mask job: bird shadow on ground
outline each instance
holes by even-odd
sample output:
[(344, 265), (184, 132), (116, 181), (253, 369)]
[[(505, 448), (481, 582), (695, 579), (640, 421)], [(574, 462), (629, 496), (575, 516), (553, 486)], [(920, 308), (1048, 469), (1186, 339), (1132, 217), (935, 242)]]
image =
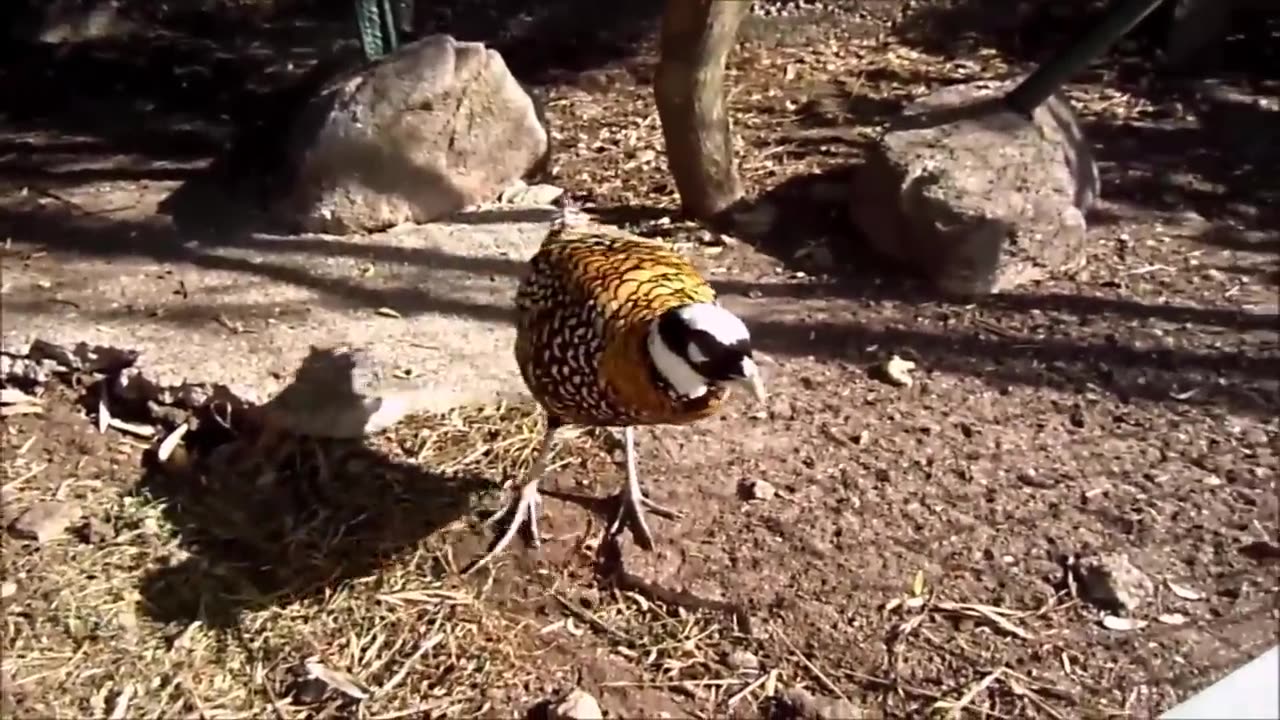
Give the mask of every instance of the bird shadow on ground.
[[(243, 613), (263, 608), (285, 606), (332, 590), (348, 580), (368, 576), (421, 547), (422, 542), (470, 512), (474, 496), (489, 485), (485, 479), (465, 473), (441, 473), (392, 458), (357, 441), (280, 438), (281, 445), (262, 447), (262, 466), (244, 436), (260, 429), (234, 404), (214, 401), (197, 413), (198, 423), (174, 457), (160, 463), (153, 452), (148, 454), (138, 493), (163, 504), (165, 518), (178, 530), (180, 549), (169, 564), (154, 568), (142, 580), (141, 594), (146, 611), (157, 621), (188, 623), (198, 620), (214, 627), (234, 627)], [(407, 564), (433, 575), (442, 575), (450, 569), (437, 557)], [(277, 397), (288, 397), (312, 363), (305, 362), (298, 379)], [(332, 355), (331, 351), (316, 349), (310, 357)], [(328, 402), (342, 393), (332, 387)], [(345, 363), (324, 363), (330, 369)]]

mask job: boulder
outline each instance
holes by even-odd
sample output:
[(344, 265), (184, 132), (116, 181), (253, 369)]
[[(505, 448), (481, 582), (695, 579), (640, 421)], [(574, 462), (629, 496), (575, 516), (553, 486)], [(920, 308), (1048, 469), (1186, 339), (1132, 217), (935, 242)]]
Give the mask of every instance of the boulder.
[(424, 223), (442, 218), (467, 206), (496, 199), (503, 189), (547, 163), (549, 136), (540, 108), (513, 76), (498, 52), (475, 42), (459, 42), (447, 35), (432, 35), (406, 45), (367, 67), (337, 77), (303, 108), (290, 137), (291, 185), (277, 209), (281, 218), (298, 230), (339, 234), (380, 231), (406, 222)]
[(944, 88), (908, 106), (904, 115), (889, 126), (854, 177), (850, 214), (873, 250), (923, 273), (943, 293), (966, 296), (1000, 292), (1034, 280), (1079, 269), (1085, 258), (1085, 213), (1097, 199), (1099, 184), (1097, 166), (1079, 127), (1078, 118), (1065, 99), (1056, 95), (1036, 109), (1030, 119), (1004, 109), (994, 101), (1019, 79), (977, 82)]

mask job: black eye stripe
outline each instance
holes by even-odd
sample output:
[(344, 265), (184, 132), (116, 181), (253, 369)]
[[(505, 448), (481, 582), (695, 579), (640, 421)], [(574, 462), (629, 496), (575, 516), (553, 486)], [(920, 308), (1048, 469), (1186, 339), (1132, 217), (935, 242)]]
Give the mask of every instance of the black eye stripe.
[(718, 351), (721, 346), (710, 333), (702, 330), (691, 329), (687, 335), (689, 342), (697, 347), (701, 351), (704, 356), (710, 357)]
[[(668, 312), (659, 322), (659, 331), (667, 346), (683, 357), (701, 376), (718, 381), (740, 376), (743, 357), (750, 357), (752, 353), (749, 340), (744, 339), (725, 345), (711, 333), (705, 330), (691, 327), (674, 312)], [(703, 359), (699, 361), (694, 358), (700, 355)]]
[(689, 329), (687, 336), (688, 340), (699, 348), (707, 356), (722, 353), (727, 350), (739, 355), (750, 354), (751, 350), (749, 341), (744, 339), (735, 341), (727, 345), (723, 344), (713, 335), (706, 331), (698, 329)]

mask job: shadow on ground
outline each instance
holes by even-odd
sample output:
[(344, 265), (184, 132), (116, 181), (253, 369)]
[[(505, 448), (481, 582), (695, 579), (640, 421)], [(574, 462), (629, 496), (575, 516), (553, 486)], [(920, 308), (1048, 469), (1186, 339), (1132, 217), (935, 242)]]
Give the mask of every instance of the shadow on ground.
[[(835, 261), (854, 270), (835, 280), (786, 282), (727, 279), (716, 283), (722, 292), (769, 303), (771, 311), (751, 320), (760, 350), (782, 357), (808, 356), (864, 363), (874, 362), (879, 348), (889, 348), (934, 370), (978, 377), (996, 386), (1048, 386), (1082, 394), (1100, 388), (1126, 399), (1206, 405), (1252, 413), (1270, 412), (1280, 401), (1274, 381), (1274, 355), (1269, 351), (1247, 352), (1226, 337), (1274, 333), (1278, 317), (1225, 305), (1213, 307), (1112, 297), (1026, 291), (951, 303), (931, 295), (917, 282), (839, 257)], [(372, 291), (358, 281), (314, 277), (296, 258), (343, 255), (491, 275), (517, 276), (524, 268), (517, 260), (471, 260), (431, 250), (384, 247), (372, 241), (357, 244), (317, 237), (243, 238), (239, 247), (264, 253), (255, 259), (220, 254), (217, 248), (180, 247), (165, 224), (117, 222), (62, 212), (40, 218), (24, 217), (42, 227), (46, 250), (57, 253), (91, 253), (104, 258), (142, 258), (179, 266), (230, 271), (308, 288), (316, 293), (320, 302), (355, 308), (396, 307), (402, 313), (450, 312), (484, 321), (507, 321), (502, 309), (449, 295), (446, 289), (418, 285)], [(232, 320), (259, 312), (253, 307), (222, 307), (213, 299), (194, 299), (154, 321), (181, 324), (222, 316)], [(1149, 331), (1152, 326), (1197, 328), (1190, 344), (1173, 343)], [(761, 242), (762, 249), (788, 258), (789, 234), (782, 232)], [(906, 306), (915, 320), (908, 326), (884, 314), (885, 307)], [(788, 212), (815, 217), (823, 205), (790, 205)], [(801, 315), (781, 316), (793, 308), (812, 308)], [(41, 300), (28, 309), (39, 313)]]
[[(12, 28), (27, 27), (0, 50), (0, 84), (14, 101), (0, 111), (0, 179), (49, 189), (92, 182), (192, 180), (174, 196), (188, 205), (206, 205), (205, 219), (246, 213), (244, 206), (221, 213), (219, 192), (233, 191), (236, 198), (257, 206), (285, 164), (285, 138), (300, 106), (330, 77), (364, 62), (356, 40), (353, 3), (342, 0), (161, 7), (127, 1), (110, 4), (116, 10), (97, 24), (95, 32), (55, 42), (36, 42), (41, 5), (18, 4), (7, 10)], [(563, 80), (634, 55), (655, 27), (661, 4), (652, 0), (617, 7), (579, 0), (533, 3), (526, 0), (491, 0), (478, 2), (419, 2), (416, 29), (406, 40), (437, 32), (488, 43), (501, 52), (514, 74), (537, 94), (539, 84)], [(63, 26), (82, 25), (107, 6), (106, 2), (62, 3)]]
[[(255, 448), (251, 438), (259, 428), (241, 424), (224, 403), (213, 403), (202, 412), (198, 429), (189, 435), (178, 457), (191, 459), (160, 464), (150, 452), (138, 492), (163, 503), (167, 520), (177, 529), (185, 559), (150, 571), (143, 580), (141, 592), (147, 612), (158, 621), (188, 623), (197, 620), (216, 627), (233, 627), (245, 611), (288, 605), (326, 592), (349, 580), (367, 576), (421, 546), (421, 542), (470, 512), (473, 496), (489, 484), (472, 475), (436, 473), (412, 463), (394, 460), (360, 442), (285, 439)], [(450, 569), (438, 561), (408, 564), (442, 574)]]
[[(29, 133), (52, 132), (77, 138), (44, 144), (37, 139), (10, 139), (3, 148), (8, 151), (0, 172), (74, 181), (109, 178), (102, 170), (57, 171), (46, 168), (60, 158), (70, 164), (79, 153), (107, 151), (178, 163), (208, 157), (225, 145), (234, 131), (276, 120), (277, 108), (269, 103), (317, 68), (337, 68), (361, 62), (350, 2), (294, 3), (274, 11), (245, 6), (161, 12), (141, 3), (117, 2), (120, 17), (114, 31), (75, 41), (52, 43), (16, 40), (2, 51), (5, 61), (0, 81), (21, 102), (8, 105), (2, 115), (11, 129)], [(417, 36), (443, 31), (464, 40), (483, 40), (502, 52), (515, 76), (535, 86), (558, 74), (582, 72), (631, 55), (653, 28), (661, 6), (652, 0), (615, 7), (579, 0), (533, 3), (523, 0), (495, 0), (488, 2), (421, 2)], [(122, 168), (109, 177), (144, 180), (147, 174)], [(89, 3), (76, 15), (86, 15), (100, 4)], [(149, 176), (171, 177), (156, 169)]]

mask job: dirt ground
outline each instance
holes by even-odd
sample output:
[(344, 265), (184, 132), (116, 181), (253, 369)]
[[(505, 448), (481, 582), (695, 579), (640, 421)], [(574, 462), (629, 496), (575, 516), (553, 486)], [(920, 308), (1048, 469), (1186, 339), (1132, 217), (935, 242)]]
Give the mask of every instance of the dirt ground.
[[(43, 545), (4, 538), (2, 690), (6, 709), (21, 717), (522, 717), (575, 685), (596, 695), (610, 717), (910, 717), (950, 709), (969, 717), (1151, 717), (1277, 642), (1280, 541), (1276, 487), (1280, 400), (1280, 210), (1280, 93), (1274, 24), (1243, 22), (1216, 68), (1185, 77), (1153, 72), (1145, 44), (1132, 41), (1069, 88), (1102, 164), (1104, 205), (1091, 217), (1092, 260), (1082, 273), (965, 304), (944, 302), (861, 254), (844, 218), (842, 182), (879, 122), (928, 88), (1027, 67), (1073, 27), (1033, 11), (980, 14), (964, 3), (901, 6), (886, 0), (827, 17), (752, 18), (730, 66), (742, 172), (751, 195), (780, 214), (779, 231), (757, 242), (706, 243), (677, 218), (650, 92), (652, 12), (579, 52), (571, 32), (536, 56), (523, 25), (494, 36), (519, 48), (510, 64), (545, 96), (557, 146), (550, 179), (604, 216), (680, 240), (750, 323), (772, 387), (767, 418), (742, 402), (698, 426), (641, 431), (641, 470), (656, 501), (687, 511), (679, 521), (651, 520), (660, 546), (650, 554), (629, 545), (607, 574), (592, 566), (606, 497), (622, 480), (617, 443), (598, 432), (567, 441), (548, 491), (541, 551), (517, 550), (474, 580), (455, 575), (487, 542), (478, 521), (529, 463), (540, 420), (534, 407), (467, 408), (443, 417), (416, 417), (362, 445), (303, 441), (269, 473), (237, 473), (230, 434), (204, 417), (181, 462), (161, 469), (151, 458), (153, 439), (95, 429), (93, 377), (66, 378), (46, 389), (39, 414), (6, 416), (1, 486), (5, 524), (38, 500), (75, 501), (87, 517), (64, 539)], [(244, 27), (215, 46), (181, 23), (156, 36), (151, 55), (105, 39), (45, 48), (25, 69), (6, 62), (3, 81), (32, 98), (3, 121), (5, 261), (74, 265), (75, 252), (130, 252), (129, 233), (148, 228), (174, 233), (159, 204), (248, 125), (270, 126), (255, 110), (326, 48), (344, 54), (334, 22)], [(1111, 630), (1065, 583), (1067, 557), (1121, 551), (1155, 583), (1136, 630)], [(893, 354), (916, 361), (912, 387), (885, 384), (875, 370)], [(761, 480), (777, 494), (749, 500)]]

